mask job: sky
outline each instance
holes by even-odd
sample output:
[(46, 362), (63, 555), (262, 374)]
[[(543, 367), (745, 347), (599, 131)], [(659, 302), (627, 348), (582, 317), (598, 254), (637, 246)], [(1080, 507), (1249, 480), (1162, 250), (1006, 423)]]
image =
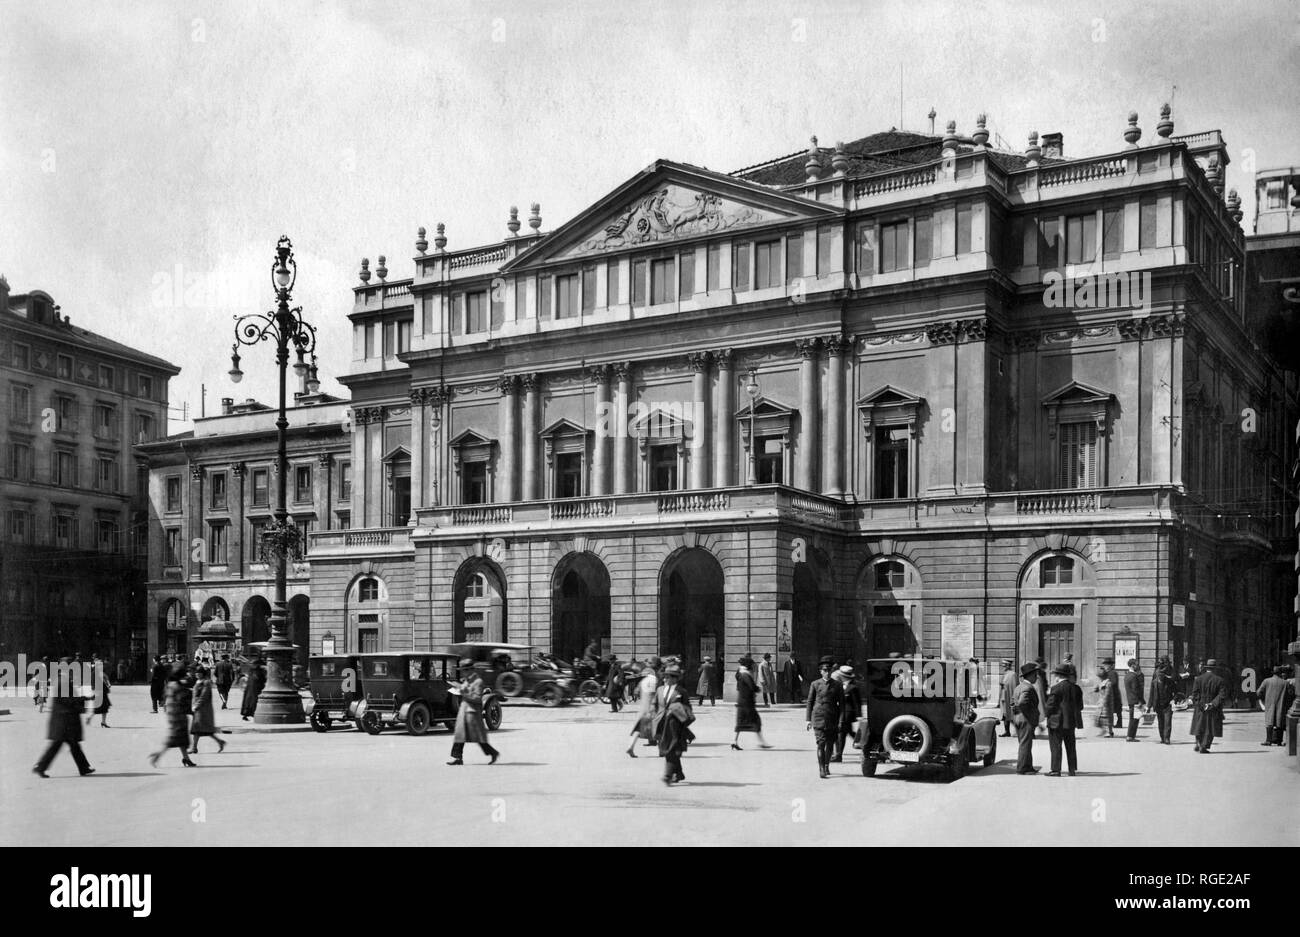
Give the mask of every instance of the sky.
[(927, 132), (929, 109), (968, 135), (981, 111), (1008, 148), (1023, 150), (1030, 130), (1062, 132), (1067, 156), (1119, 151), (1129, 111), (1137, 111), (1146, 142), (1154, 139), (1160, 104), (1171, 101), (1177, 134), (1220, 128), (1231, 151), (1226, 184), (1241, 191), (1247, 231), (1253, 217), (1253, 170), (1300, 164), (1300, 4), (1279, 0), (1160, 0), (1062, 3), (1007, 0), (872, 2), (396, 2), (0, 2), (0, 269), (16, 293), (45, 289), (74, 323), (165, 358), (183, 369), (171, 383), (171, 403), (198, 415), (204, 385), (209, 416), (224, 396), (275, 400), (272, 348), (241, 349), (245, 379), (237, 388), (227, 378), (234, 315), (271, 308), (270, 264), (278, 236), (291, 236), (300, 270), (294, 298), (317, 329), (323, 391), (347, 394), (336, 379), (350, 370), (351, 340), (348, 318), (361, 257), (387, 256), (390, 281), (412, 276), (417, 227), (445, 223), (451, 250), (504, 238), (509, 207), (540, 203), (544, 231), (555, 228), (659, 157), (727, 171), (806, 148), (813, 133), (823, 146), (897, 126)]

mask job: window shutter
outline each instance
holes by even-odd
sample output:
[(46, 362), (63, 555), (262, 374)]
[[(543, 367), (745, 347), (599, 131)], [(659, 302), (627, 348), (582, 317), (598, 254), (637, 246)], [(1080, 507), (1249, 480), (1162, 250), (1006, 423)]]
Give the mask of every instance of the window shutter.
[(1094, 424), (1079, 424), (1081, 434), (1085, 437), (1081, 444), (1085, 450), (1084, 465), (1084, 477), (1080, 487), (1095, 488), (1097, 483), (1096, 464), (1096, 428)]
[(501, 327), (505, 320), (505, 307), (503, 294), (504, 286), (495, 286), (489, 290), (491, 328), (495, 330)]
[(458, 293), (451, 296), (450, 311), (450, 334), (454, 336), (464, 334), (464, 328), (466, 301), (464, 293)]

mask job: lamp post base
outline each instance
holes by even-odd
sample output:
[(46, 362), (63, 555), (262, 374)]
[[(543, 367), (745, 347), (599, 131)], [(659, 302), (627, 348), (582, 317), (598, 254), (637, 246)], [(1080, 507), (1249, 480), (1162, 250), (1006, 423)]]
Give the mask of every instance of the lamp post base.
[(268, 645), (264, 651), (267, 668), (267, 684), (258, 698), (253, 722), (257, 724), (304, 724), (306, 719), (302, 701), (292, 677), (296, 646), (287, 644), (280, 646)]

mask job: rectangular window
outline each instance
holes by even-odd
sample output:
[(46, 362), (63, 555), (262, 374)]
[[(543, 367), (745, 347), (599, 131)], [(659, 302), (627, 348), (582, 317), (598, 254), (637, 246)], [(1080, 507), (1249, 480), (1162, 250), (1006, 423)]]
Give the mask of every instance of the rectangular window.
[(783, 447), (780, 437), (759, 437), (755, 457), (755, 478), (757, 484), (783, 484)]
[(54, 515), (52, 522), (54, 545), (61, 548), (76, 548), (79, 541), (79, 520), (75, 513), (60, 511)]
[[(379, 628), (358, 628), (358, 649), (360, 653), (378, 653), (380, 649), (379, 642)], [(376, 616), (363, 616), (372, 618)]]
[(180, 530), (176, 528), (169, 528), (165, 530), (164, 553), (164, 565), (174, 567), (181, 565), (180, 556)]
[(1060, 249), (1061, 229), (1059, 218), (1055, 217), (1039, 219), (1038, 267), (1047, 268), (1058, 268), (1061, 264), (1061, 253)]
[(227, 561), (227, 541), (228, 525), (224, 523), (208, 524), (208, 564), (213, 565), (225, 565)]
[(874, 497), (878, 499), (899, 499), (909, 497), (909, 432), (907, 427), (877, 427), (874, 434), (875, 460)]
[(914, 267), (927, 266), (931, 259), (933, 240), (932, 215), (924, 214), (915, 217), (914, 234)]
[(263, 551), (263, 539), (269, 520), (265, 518), (250, 519), (250, 537), (248, 547), (249, 563), (261, 563), (266, 561)]
[(786, 236), (786, 281), (788, 285), (794, 283), (803, 278), (803, 239), (802, 234), (796, 233)]
[(520, 277), (514, 280), (515, 321), (524, 321), (527, 317), (527, 279)]
[(577, 317), (579, 313), (579, 279), (577, 274), (559, 275), (555, 278), (556, 294), (556, 309), (555, 318), (560, 319)]
[(32, 450), (30, 444), (19, 442), (10, 442), (9, 477), (17, 481), (31, 481), (32, 459)]
[(1092, 488), (1096, 486), (1096, 422), (1089, 422), (1064, 423), (1058, 425), (1058, 488)]
[(269, 469), (254, 469), (252, 475), (252, 505), (262, 507), (269, 505)]
[(637, 260), (632, 262), (632, 299), (634, 307), (645, 307), (647, 300), (647, 286), (648, 264), (646, 260)]
[(113, 492), (118, 491), (117, 463), (114, 459), (106, 457), (96, 457), (96, 466), (95, 488), (100, 491)]
[[(858, 255), (858, 275), (868, 277), (876, 272), (876, 222), (869, 221), (864, 224), (858, 225), (857, 235)], [(816, 266), (821, 267), (820, 259)], [(822, 242), (818, 241), (819, 247)]]
[(650, 446), (649, 456), (650, 462), (649, 466), (650, 486), (650, 491), (673, 491), (677, 489), (677, 472), (678, 468), (677, 449), (675, 445)]
[(1266, 182), (1266, 208), (1273, 210), (1287, 208), (1287, 185), (1284, 179), (1276, 179)]
[(383, 324), (384, 358), (391, 358), (395, 356), (397, 350), (396, 343), (396, 321), (388, 321)]
[(972, 248), (973, 228), (973, 206), (968, 203), (956, 205), (956, 253), (960, 255), (970, 253)]
[(466, 311), (465, 328), (465, 334), (473, 334), (487, 331), (487, 295), (483, 290), (465, 294), (465, 307)]
[(887, 273), (907, 268), (909, 264), (908, 244), (909, 236), (909, 223), (905, 220), (881, 225), (880, 230), (880, 273)]
[(1123, 209), (1121, 205), (1104, 208), (1103, 215), (1103, 259), (1116, 259), (1122, 255), (1124, 248), (1124, 230)]
[(1157, 202), (1155, 196), (1148, 196), (1140, 198), (1139, 209), (1139, 249), (1149, 249), (1156, 247), (1157, 227)]
[(228, 506), (228, 476), (224, 473), (215, 473), (210, 476), (210, 508), (214, 510), (226, 510)]
[(341, 462), (339, 465), (339, 501), (350, 501), (352, 482), (352, 466), (350, 462)]
[(103, 519), (96, 522), (96, 546), (99, 553), (114, 553), (119, 552), (118, 533), (118, 526), (115, 520)]
[(26, 543), (28, 539), (28, 532), (30, 528), (30, 516), (26, 510), (15, 508), (8, 511), (7, 526), (8, 541), (18, 543)]
[(562, 453), (555, 456), (555, 467), (556, 475), (555, 484), (556, 498), (574, 498), (582, 496), (582, 453)]
[(409, 352), (411, 347), (412, 321), (400, 321), (396, 323), (396, 336), (397, 340), (396, 351), (399, 353)]
[(137, 442), (145, 442), (152, 441), (154, 437), (154, 427), (153, 418), (146, 414), (137, 414), (135, 419), (136, 427), (136, 438)]
[(58, 486), (71, 488), (77, 486), (77, 462), (76, 457), (73, 453), (65, 451), (56, 451), (54, 455), (52, 483)]
[(650, 271), (651, 305), (674, 302), (676, 298), (675, 287), (675, 258), (670, 258), (651, 260)]
[(376, 357), (375, 340), (375, 323), (371, 322), (364, 325), (364, 354), (367, 359)]
[(153, 399), (153, 384), (152, 379), (149, 375), (141, 374), (138, 377), (138, 396), (147, 399)]
[(487, 502), (487, 463), (483, 461), (463, 462), (461, 471), (462, 479), (462, 504), (482, 504)]
[(692, 298), (695, 292), (695, 251), (689, 251), (680, 255), (678, 259), (678, 295), (681, 300), (686, 300)]
[(739, 292), (750, 290), (750, 269), (751, 245), (747, 243), (733, 245), (732, 261), (733, 265), (732, 274), (732, 283), (733, 289)]
[(57, 417), (57, 430), (64, 432), (78, 432), (78, 408), (76, 399), (68, 396), (58, 395), (55, 399), (55, 406)]
[(538, 296), (539, 319), (552, 319), (552, 276), (539, 276), (537, 283)]
[(312, 470), (310, 466), (294, 466), (294, 473), (294, 498), (295, 502), (306, 502), (312, 500)]
[(781, 241), (768, 241), (755, 244), (755, 289), (766, 289), (781, 285)]
[(15, 342), (12, 347), (12, 363), (15, 368), (29, 369), (29, 346)]
[(100, 387), (112, 389), (114, 385), (114, 371), (112, 367), (105, 365), (98, 366), (98, 383)]
[(1093, 263), (1096, 258), (1096, 211), (1083, 214), (1068, 216), (1066, 220), (1066, 233), (1067, 263), (1072, 264)]
[(182, 508), (181, 501), (181, 478), (178, 476), (167, 476), (165, 482), (166, 512), (180, 512)]
[(708, 292), (713, 293), (720, 290), (721, 252), (721, 245), (717, 243), (708, 244), (706, 255), (706, 288)]
[(822, 277), (829, 275), (832, 271), (832, 257), (834, 242), (834, 230), (829, 227), (818, 227), (817, 232), (817, 276)]
[(62, 354), (57, 354), (57, 376), (62, 379), (71, 379), (72, 375), (73, 360), (70, 356)]
[(11, 384), (11, 418), (14, 423), (23, 425), (30, 424), (31, 420), (30, 401), (30, 389), (26, 386)]
[(95, 421), (94, 435), (101, 438), (116, 438), (116, 414), (115, 409), (112, 405), (97, 404), (94, 411)]
[(607, 305), (611, 308), (619, 304), (620, 300), (619, 283), (619, 272), (620, 264), (615, 261), (609, 261), (606, 267), (607, 293)]
[(585, 267), (582, 272), (582, 296), (581, 307), (584, 312), (590, 312), (596, 308), (597, 294), (597, 272), (595, 267)]

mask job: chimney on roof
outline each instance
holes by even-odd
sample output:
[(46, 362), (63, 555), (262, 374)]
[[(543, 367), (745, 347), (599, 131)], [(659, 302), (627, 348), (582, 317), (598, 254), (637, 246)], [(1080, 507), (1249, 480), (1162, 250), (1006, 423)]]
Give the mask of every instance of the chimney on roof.
[(221, 415), (230, 415), (233, 411), (234, 402), (232, 397), (223, 397), (221, 400)]
[(1064, 158), (1063, 149), (1063, 134), (1058, 132), (1042, 133), (1041, 140), (1042, 157), (1060, 158)]

